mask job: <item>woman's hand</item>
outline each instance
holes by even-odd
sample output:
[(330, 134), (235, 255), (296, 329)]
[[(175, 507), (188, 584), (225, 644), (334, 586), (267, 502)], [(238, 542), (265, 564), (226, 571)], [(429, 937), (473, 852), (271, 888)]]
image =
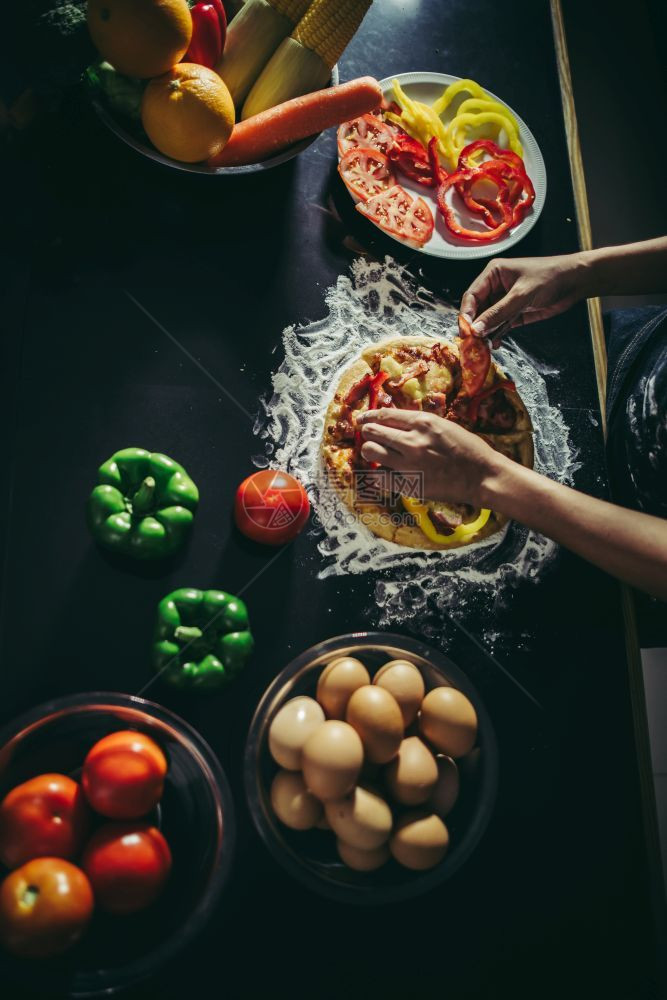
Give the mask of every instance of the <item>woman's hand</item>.
[(445, 418), (424, 412), (384, 408), (365, 412), (356, 419), (363, 441), (361, 453), (365, 460), (378, 462), (394, 470), (423, 473), (422, 498), (483, 506), (482, 495), (486, 478), (494, 474), (505, 460), (480, 438)]
[(475, 332), (487, 336), (492, 336), (496, 347), (503, 334), (514, 327), (542, 320), (562, 312), (586, 295), (586, 280), (589, 260), (583, 253), (539, 258), (511, 259), (495, 259), (490, 261), (464, 294), (461, 304), (461, 313), (471, 321)]

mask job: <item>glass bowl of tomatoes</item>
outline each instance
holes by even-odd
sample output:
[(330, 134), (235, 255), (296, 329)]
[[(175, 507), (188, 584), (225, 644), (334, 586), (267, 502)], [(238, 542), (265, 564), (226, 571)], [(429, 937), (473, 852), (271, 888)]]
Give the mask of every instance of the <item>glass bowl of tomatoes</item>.
[[(78, 997), (111, 994), (152, 976), (202, 930), (215, 908), (230, 872), (235, 840), (234, 806), (226, 777), (212, 749), (190, 725), (163, 707), (141, 698), (118, 693), (84, 693), (40, 705), (0, 731), (0, 926), (4, 942), (17, 941), (18, 947), (2, 948), (4, 974), (34, 993)], [(17, 900), (32, 906), (36, 897), (41, 908), (37, 930), (17, 921)], [(65, 882), (70, 890), (71, 907), (54, 909), (52, 893)], [(64, 859), (43, 857), (58, 852)]]

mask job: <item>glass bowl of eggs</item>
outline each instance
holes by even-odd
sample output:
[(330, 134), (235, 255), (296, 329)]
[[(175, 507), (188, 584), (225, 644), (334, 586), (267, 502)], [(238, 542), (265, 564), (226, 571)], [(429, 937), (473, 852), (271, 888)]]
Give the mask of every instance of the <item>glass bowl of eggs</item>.
[(327, 640), (301, 653), (277, 676), (260, 701), (250, 726), (245, 753), (245, 786), (252, 817), (259, 834), (276, 860), (295, 878), (321, 894), (343, 902), (375, 904), (418, 896), (446, 880), (467, 860), (482, 837), (493, 810), (498, 785), (498, 750), (491, 720), (473, 684), (449, 658), (420, 641), (391, 633), (359, 632)]

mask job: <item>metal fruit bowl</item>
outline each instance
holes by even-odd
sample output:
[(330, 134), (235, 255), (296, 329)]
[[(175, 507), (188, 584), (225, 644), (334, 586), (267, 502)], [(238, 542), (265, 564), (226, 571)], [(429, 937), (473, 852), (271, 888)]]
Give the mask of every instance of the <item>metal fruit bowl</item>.
[[(150, 143), (139, 122), (134, 122), (113, 112), (99, 96), (91, 95), (91, 103), (99, 118), (106, 127), (127, 145), (146, 158), (173, 169), (188, 173), (212, 176), (243, 175), (261, 172), (271, 169), (290, 160), (306, 149), (318, 138), (321, 133), (308, 137), (289, 147), (279, 154), (264, 161), (252, 164), (214, 169), (209, 168), (205, 162), (195, 163), (183, 163), (162, 154)], [(338, 67), (334, 65), (328, 87), (337, 85), (339, 81)]]
[[(489, 822), (495, 801), (498, 781), (498, 750), (492, 723), (478, 693), (463, 671), (447, 657), (424, 643), (400, 635), (380, 632), (360, 632), (333, 638), (308, 649), (295, 658), (273, 681), (260, 701), (250, 726), (245, 753), (245, 786), (252, 817), (259, 834), (275, 859), (293, 876), (308, 887), (329, 898), (348, 903), (375, 904), (401, 900), (421, 895), (447, 880), (473, 853)], [(314, 696), (318, 677), (324, 666), (334, 658), (347, 655), (358, 657), (372, 674), (388, 660), (399, 658), (408, 660), (420, 669), (427, 689), (448, 684), (462, 691), (473, 702), (478, 718), (478, 737), (475, 749), (458, 761), (461, 774), (461, 795), (446, 821), (451, 837), (451, 845), (446, 857), (436, 866), (421, 873), (405, 869), (392, 860), (376, 871), (365, 873), (354, 871), (343, 864), (337, 856), (333, 835), (329, 831), (313, 830), (298, 832), (283, 826), (274, 815), (270, 801), (271, 782), (278, 768), (271, 757), (268, 747), (268, 731), (273, 718), (285, 702), (298, 695)]]

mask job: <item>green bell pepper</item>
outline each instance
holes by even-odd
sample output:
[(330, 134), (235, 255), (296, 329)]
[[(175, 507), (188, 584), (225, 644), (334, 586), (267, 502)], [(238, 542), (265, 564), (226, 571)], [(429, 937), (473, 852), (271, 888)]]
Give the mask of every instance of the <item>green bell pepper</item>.
[(167, 683), (179, 688), (210, 689), (222, 687), (234, 679), (244, 666), (253, 649), (254, 643), (248, 624), (247, 608), (243, 601), (223, 591), (182, 588), (172, 592), (159, 602), (153, 649), (153, 665)]
[(141, 559), (153, 559), (171, 555), (183, 545), (190, 530), (199, 499), (197, 487), (180, 465), (167, 456), (137, 448), (127, 448), (117, 452), (98, 469), (98, 482), (88, 499), (87, 515), (91, 533), (100, 544), (113, 551)]

